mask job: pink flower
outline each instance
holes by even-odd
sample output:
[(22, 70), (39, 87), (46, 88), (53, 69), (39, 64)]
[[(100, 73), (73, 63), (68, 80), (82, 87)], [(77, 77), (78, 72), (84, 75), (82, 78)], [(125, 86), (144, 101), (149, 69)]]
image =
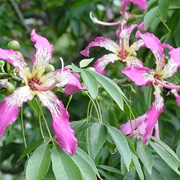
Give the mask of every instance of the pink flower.
[(115, 61), (119, 60), (125, 63), (128, 67), (131, 66), (143, 66), (142, 62), (137, 59), (138, 58), (132, 55), (135, 51), (139, 50), (140, 47), (144, 45), (144, 44), (143, 40), (139, 40), (135, 42), (131, 45), (129, 45), (129, 41), (132, 30), (136, 28), (139, 28), (144, 30), (145, 28), (144, 24), (143, 23), (139, 25), (135, 24), (131, 25), (129, 28), (125, 28), (120, 32), (119, 37), (119, 44), (115, 44), (117, 43), (109, 38), (103, 37), (97, 37), (94, 41), (90, 42), (88, 46), (83, 50), (82, 49), (81, 54), (85, 56), (89, 56), (89, 49), (95, 46), (99, 46), (104, 48), (109, 51), (113, 53), (111, 53), (104, 55), (97, 60), (94, 65), (94, 67), (98, 73), (103, 74), (104, 74), (104, 70), (106, 66), (110, 63), (114, 63)]
[(31, 100), (36, 96), (42, 101), (43, 106), (46, 106), (50, 111), (52, 115), (52, 128), (54, 132), (56, 139), (63, 150), (72, 154), (76, 152), (77, 144), (77, 140), (75, 137), (75, 132), (71, 129), (69, 121), (69, 115), (67, 111), (62, 103), (58, 98), (58, 97), (50, 90), (56, 86), (61, 87), (65, 87), (64, 93), (71, 94), (81, 90), (82, 89), (81, 85), (76, 77), (71, 73), (69, 69), (65, 68), (56, 70), (44, 75), (45, 68), (48, 66), (50, 59), (52, 55), (52, 45), (43, 37), (36, 34), (34, 29), (31, 34), (31, 41), (35, 43), (36, 52), (35, 55), (35, 60), (32, 67), (32, 70), (28, 68), (26, 63), (23, 58), (18, 55), (15, 51), (11, 50), (6, 50), (0, 49), (0, 59), (6, 60), (14, 66), (18, 71), (19, 75), (24, 81), (25, 85), (16, 89), (13, 94), (7, 96), (4, 100), (0, 105), (0, 137), (4, 134), (6, 127), (11, 124), (15, 121), (18, 115), (18, 108), (22, 106), (24, 102)]
[[(149, 86), (151, 83), (154, 87), (155, 91), (154, 90), (155, 99), (153, 103), (151, 108), (147, 111), (145, 115), (141, 116), (144, 119), (142, 120), (142, 118), (139, 124), (139, 118), (135, 119), (132, 123), (138, 125), (134, 127), (136, 128), (131, 128), (129, 121), (125, 124), (127, 125), (123, 125), (120, 128), (124, 133), (128, 135), (128, 131), (132, 131), (136, 129), (142, 129), (142, 123), (143, 121), (143, 127), (141, 140), (142, 138), (144, 143), (152, 136), (153, 130), (156, 124), (157, 124), (158, 118), (163, 111), (164, 107), (164, 99), (162, 96), (162, 91), (167, 89), (172, 93), (175, 95), (176, 99), (178, 105), (180, 105), (180, 96), (178, 95), (178, 91), (180, 91), (180, 87), (166, 81), (164, 80), (170, 77), (177, 71), (179, 66), (180, 66), (180, 48), (173, 48), (169, 45), (165, 44), (161, 44), (161, 43), (157, 37), (156, 37), (152, 34), (148, 33), (142, 34), (139, 32), (137, 32), (137, 37), (140, 37), (144, 42), (146, 47), (150, 49), (154, 55), (156, 60), (156, 69), (150, 69), (146, 67), (128, 67), (121, 71), (130, 78), (136, 85), (141, 86)], [(164, 49), (162, 48), (168, 48), (169, 52), (170, 58), (166, 64), (165, 62), (164, 53)], [(158, 138), (158, 131), (156, 128), (156, 135)], [(124, 130), (124, 126), (129, 130)]]
[(121, 14), (124, 14), (126, 10), (126, 6), (131, 2), (138, 5), (138, 7), (144, 10), (147, 8), (147, 1), (145, 0), (122, 0), (122, 2), (120, 10)]

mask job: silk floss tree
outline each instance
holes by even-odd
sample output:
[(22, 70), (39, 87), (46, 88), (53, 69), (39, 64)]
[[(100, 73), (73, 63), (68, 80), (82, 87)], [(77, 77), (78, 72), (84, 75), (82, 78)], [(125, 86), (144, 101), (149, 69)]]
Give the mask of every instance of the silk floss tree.
[(77, 144), (77, 140), (75, 136), (75, 132), (71, 129), (69, 121), (69, 115), (62, 102), (58, 98), (51, 90), (55, 87), (64, 87), (64, 93), (68, 94), (72, 94), (81, 90), (82, 90), (82, 86), (76, 77), (71, 73), (69, 69), (62, 67), (62, 69), (58, 69), (50, 72), (44, 75), (45, 68), (49, 65), (49, 61), (52, 55), (52, 46), (47, 39), (43, 37), (36, 34), (35, 30), (32, 30), (31, 35), (31, 41), (35, 43), (36, 52), (35, 55), (35, 59), (33, 63), (32, 70), (28, 67), (22, 56), (21, 56), (16, 52), (12, 50), (8, 50), (0, 49), (0, 59), (4, 59), (14, 66), (18, 71), (19, 76), (24, 82), (24, 86), (20, 87), (15, 90), (13, 94), (6, 96), (4, 100), (0, 105), (0, 137), (4, 134), (6, 127), (11, 124), (15, 121), (18, 115), (18, 110), (23, 104), (23, 103), (31, 100), (37, 96), (44, 106), (50, 110), (52, 117), (52, 128), (55, 134), (55, 138), (63, 150), (72, 154), (76, 153)]

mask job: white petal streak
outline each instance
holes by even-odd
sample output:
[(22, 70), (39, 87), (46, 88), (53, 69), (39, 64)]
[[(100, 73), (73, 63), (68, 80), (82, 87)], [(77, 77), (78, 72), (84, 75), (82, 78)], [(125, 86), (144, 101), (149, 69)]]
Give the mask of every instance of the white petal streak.
[(176, 71), (177, 73), (178, 65), (174, 60), (170, 59), (169, 59), (168, 63), (164, 66), (164, 68), (162, 72), (163, 76), (163, 78), (167, 78), (172, 76)]
[(161, 95), (161, 89), (159, 85), (156, 85), (154, 86), (155, 90), (154, 94), (155, 96), (155, 101), (154, 101), (156, 109), (159, 110), (164, 106), (164, 100), (162, 96)]
[(35, 70), (38, 74), (42, 74), (47, 66), (48, 66), (50, 58), (51, 58), (51, 54), (47, 48), (40, 47), (37, 51), (36, 55), (35, 56), (36, 59), (33, 67), (33, 73)]
[(44, 106), (48, 107), (52, 114), (55, 114), (53, 115), (57, 116), (62, 113), (59, 107), (58, 102), (59, 101), (57, 97), (54, 93), (50, 91), (45, 91), (47, 92), (38, 92), (37, 96), (39, 97), (40, 101), (42, 101), (43, 105)]
[(7, 103), (8, 104), (12, 106), (16, 106), (21, 107), (23, 103), (33, 99), (34, 95), (30, 90), (28, 86), (22, 86), (24, 87), (20, 87), (15, 90), (14, 93), (8, 96)]

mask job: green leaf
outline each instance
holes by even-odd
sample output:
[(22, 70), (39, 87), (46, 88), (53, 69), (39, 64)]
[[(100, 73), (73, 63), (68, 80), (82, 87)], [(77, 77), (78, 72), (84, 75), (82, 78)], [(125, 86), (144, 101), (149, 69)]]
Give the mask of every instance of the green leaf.
[(70, 19), (70, 23), (72, 30), (73, 34), (77, 37), (79, 36), (81, 32), (81, 28), (79, 20), (76, 18), (72, 18)]
[(84, 70), (81, 71), (81, 76), (84, 82), (84, 84), (85, 84), (88, 91), (92, 98), (95, 99), (97, 97), (98, 91), (98, 84), (96, 78), (90, 73), (88, 72), (90, 71)]
[(94, 159), (104, 144), (106, 140), (107, 135), (107, 131), (104, 125), (96, 123), (94, 123), (91, 128), (90, 131), (90, 151), (92, 154), (92, 158)]
[(83, 158), (79, 155), (77, 154), (75, 154), (71, 156), (71, 158), (74, 162), (79, 168), (83, 178), (83, 180), (95, 180), (97, 179), (96, 174), (93, 170), (89, 163)]
[(100, 173), (104, 176), (106, 180), (117, 180), (115, 177), (111, 176), (102, 170), (99, 170)]
[(122, 174), (121, 171), (113, 167), (108, 166), (104, 165), (99, 165), (97, 166), (109, 172), (111, 172), (121, 175)]
[(50, 151), (49, 144), (47, 143), (45, 144), (43, 144), (36, 149), (32, 156), (28, 161), (26, 169), (26, 180), (38, 180), (43, 179), (48, 171), (50, 164)]
[(28, 101), (28, 103), (30, 106), (35, 112), (39, 117), (40, 113), (39, 108), (38, 106), (35, 98), (34, 98), (30, 101)]
[(163, 21), (167, 16), (169, 3), (169, 0), (160, 0), (158, 1), (159, 13)]
[(30, 144), (23, 152), (20, 157), (20, 159), (23, 159), (27, 154), (31, 152), (42, 144), (43, 140), (44, 139), (41, 139), (37, 140)]
[(155, 8), (150, 9), (150, 11), (148, 11), (144, 17), (144, 22), (147, 29), (148, 29), (154, 20), (157, 16), (158, 12), (158, 7), (153, 7)]
[(51, 156), (52, 164), (52, 168), (54, 173), (57, 180), (73, 180), (75, 179), (82, 180), (81, 172), (80, 172), (79, 168), (74, 162), (71, 158), (69, 154), (67, 154), (63, 151), (57, 146), (53, 146)]
[(141, 166), (138, 159), (135, 154), (132, 154), (132, 157), (134, 165), (139, 176), (141, 180), (144, 180), (144, 176), (143, 171), (142, 172)]
[(92, 62), (94, 58), (91, 58), (87, 59), (82, 59), (79, 64), (80, 67), (83, 68), (87, 66)]
[(131, 158), (131, 153), (130, 149), (128, 145), (128, 143), (124, 135), (116, 128), (111, 126), (107, 126), (107, 129), (117, 148), (120, 154), (123, 161), (124, 162), (127, 169), (129, 172), (129, 167), (131, 162), (132, 156)]
[(124, 107), (123, 98), (126, 99), (126, 97), (118, 85), (112, 80), (106, 77), (101, 75), (96, 72), (91, 70), (86, 70), (91, 73), (102, 86), (109, 94), (117, 104), (121, 110), (124, 110)]
[(76, 155), (77, 154), (83, 158), (91, 167), (96, 175), (101, 179), (96, 167), (96, 164), (95, 166), (94, 162), (82, 149), (78, 148), (77, 149)]
[(156, 142), (161, 146), (171, 155), (178, 161), (179, 161), (179, 158), (178, 157), (172, 149), (166, 144), (162, 141), (152, 136), (151, 139)]
[(179, 144), (176, 150), (177, 157), (180, 159), (180, 144)]
[(166, 162), (168, 166), (172, 169), (179, 175), (180, 175), (180, 172), (178, 170), (178, 166), (179, 164), (177, 160), (173, 157), (166, 151), (157, 145), (152, 142), (149, 142), (149, 143), (151, 146), (160, 157)]
[(143, 144), (141, 140), (138, 140), (137, 143), (137, 153), (141, 161), (149, 173), (151, 174), (152, 170), (153, 163), (154, 161), (152, 154), (148, 148), (148, 146)]

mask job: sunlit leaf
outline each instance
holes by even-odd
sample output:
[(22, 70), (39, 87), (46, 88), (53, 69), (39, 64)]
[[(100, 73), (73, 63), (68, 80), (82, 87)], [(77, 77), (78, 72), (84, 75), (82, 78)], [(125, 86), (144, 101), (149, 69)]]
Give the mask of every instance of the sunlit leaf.
[(126, 99), (126, 97), (120, 88), (114, 81), (110, 79), (105, 76), (103, 76), (94, 71), (90, 70), (87, 70), (88, 72), (92, 74), (101, 85), (109, 94), (117, 104), (122, 111), (124, 108), (123, 98)]
[(81, 75), (81, 76), (88, 91), (92, 98), (95, 99), (97, 97), (98, 91), (98, 84), (96, 78), (90, 73), (88, 73), (90, 72), (86, 70), (82, 70)]
[(36, 149), (32, 156), (28, 161), (26, 169), (26, 180), (38, 180), (43, 179), (48, 171), (50, 164), (50, 148), (48, 143), (44, 144), (43, 144)]
[(92, 62), (94, 58), (91, 58), (87, 59), (82, 59), (79, 64), (80, 67), (83, 68), (87, 66)]

